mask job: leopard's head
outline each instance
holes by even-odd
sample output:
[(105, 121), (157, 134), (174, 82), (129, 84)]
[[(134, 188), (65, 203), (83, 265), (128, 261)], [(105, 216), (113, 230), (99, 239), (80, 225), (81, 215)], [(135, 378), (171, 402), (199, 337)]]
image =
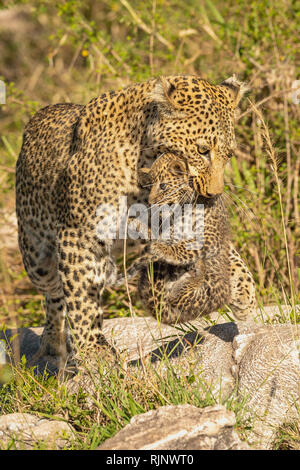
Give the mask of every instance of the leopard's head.
[(176, 76), (166, 78), (162, 77), (156, 81), (150, 95), (155, 108), (155, 112), (150, 120), (147, 132), (149, 148), (155, 149), (156, 154), (170, 152), (186, 159), (188, 170), (193, 180), (193, 188), (202, 196), (210, 198), (222, 193), (224, 188), (224, 171), (236, 145), (234, 133), (234, 112), (246, 88), (243, 84), (234, 77), (229, 78), (219, 85), (212, 85), (205, 80), (194, 76)]

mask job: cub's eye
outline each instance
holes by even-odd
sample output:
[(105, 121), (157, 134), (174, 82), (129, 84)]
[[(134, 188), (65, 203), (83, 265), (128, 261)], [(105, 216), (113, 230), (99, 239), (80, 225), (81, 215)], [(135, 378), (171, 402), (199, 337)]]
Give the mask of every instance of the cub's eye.
[(234, 152), (233, 151), (229, 151), (227, 154), (227, 156), (229, 159), (233, 157), (234, 156)]
[(206, 157), (207, 159), (210, 155), (210, 149), (204, 146), (197, 145), (197, 151), (200, 155)]
[(160, 185), (160, 189), (163, 190), (165, 190), (167, 188), (167, 184), (165, 183), (161, 183)]

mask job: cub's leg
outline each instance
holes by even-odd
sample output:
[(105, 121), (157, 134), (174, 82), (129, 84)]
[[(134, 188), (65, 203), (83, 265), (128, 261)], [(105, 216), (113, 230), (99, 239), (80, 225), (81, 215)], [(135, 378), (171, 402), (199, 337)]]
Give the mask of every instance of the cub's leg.
[(199, 316), (207, 315), (225, 305), (228, 301), (230, 297), (230, 283), (228, 261), (226, 253), (214, 257), (208, 258), (200, 262), (205, 268), (199, 274), (193, 275), (189, 278), (183, 278), (175, 282), (168, 294), (170, 307), (167, 322), (168, 323), (173, 321), (172, 317), (176, 317), (177, 321), (183, 322), (191, 320)]
[(250, 317), (255, 313), (256, 304), (255, 287), (255, 283), (252, 275), (246, 264), (242, 259), (231, 243), (229, 252), (230, 268), (230, 273), (231, 295), (230, 299), (228, 303), (235, 317), (239, 320), (245, 320)]
[(199, 259), (188, 271), (186, 267), (172, 266), (165, 263), (154, 265), (153, 270), (153, 276), (144, 269), (141, 273), (139, 285), (139, 292), (143, 302), (145, 303), (151, 315), (155, 317), (158, 316), (163, 323), (171, 324), (188, 321), (200, 316), (208, 314), (226, 304), (230, 297), (230, 288), (228, 258), (226, 254), (204, 260)]
[(231, 243), (230, 245), (229, 252), (229, 270), (226, 264), (226, 259), (221, 256), (214, 258), (208, 258), (205, 262), (205, 275), (204, 279), (198, 276), (175, 283), (169, 294), (170, 304), (173, 308), (169, 308), (171, 313), (173, 309), (178, 310), (180, 321), (185, 321), (189, 320), (198, 314), (203, 315), (208, 314), (223, 307), (226, 304), (230, 307), (235, 319), (245, 321), (255, 313), (256, 302), (255, 291), (255, 285), (253, 277), (247, 266)]
[[(159, 241), (149, 243), (144, 249), (140, 257), (136, 259), (126, 271), (126, 277), (128, 281), (140, 274), (143, 269), (146, 269), (149, 264), (155, 262), (164, 262), (165, 264), (169, 264), (173, 266), (181, 266), (181, 267), (190, 265), (195, 262), (200, 262), (201, 252), (195, 249), (186, 249), (187, 242), (168, 243)], [(125, 280), (125, 276), (122, 274), (117, 277), (114, 287), (117, 287), (124, 284)]]

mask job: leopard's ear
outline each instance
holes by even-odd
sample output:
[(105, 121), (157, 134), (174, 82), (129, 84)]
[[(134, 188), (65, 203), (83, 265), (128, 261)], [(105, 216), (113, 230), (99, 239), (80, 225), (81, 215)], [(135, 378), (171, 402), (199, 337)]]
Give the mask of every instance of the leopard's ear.
[(138, 181), (141, 186), (148, 184), (151, 182), (151, 178), (150, 171), (151, 173), (151, 168), (148, 168), (144, 167), (139, 169), (138, 170)]
[(176, 89), (175, 84), (171, 83), (170, 79), (163, 76), (157, 79), (151, 92), (150, 93), (150, 97), (153, 102), (157, 103), (159, 110), (167, 114), (171, 114), (177, 110), (178, 106), (174, 99), (172, 99), (172, 95)]
[(233, 109), (237, 107), (244, 94), (249, 90), (249, 88), (245, 83), (238, 80), (234, 74), (232, 77), (230, 77), (221, 83), (220, 86), (223, 90), (231, 102)]

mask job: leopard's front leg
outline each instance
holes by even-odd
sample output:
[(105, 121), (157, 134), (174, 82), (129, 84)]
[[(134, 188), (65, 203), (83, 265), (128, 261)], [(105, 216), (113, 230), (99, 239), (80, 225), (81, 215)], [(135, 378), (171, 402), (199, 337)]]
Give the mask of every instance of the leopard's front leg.
[(106, 284), (106, 280), (114, 275), (114, 265), (109, 254), (110, 248), (105, 241), (99, 241), (92, 233), (77, 228), (61, 227), (58, 236), (58, 268), (61, 280), (66, 309), (66, 318), (65, 325), (69, 347), (68, 364), (76, 364), (81, 353), (97, 349), (100, 345), (106, 343), (101, 332), (102, 322), (101, 297)]

